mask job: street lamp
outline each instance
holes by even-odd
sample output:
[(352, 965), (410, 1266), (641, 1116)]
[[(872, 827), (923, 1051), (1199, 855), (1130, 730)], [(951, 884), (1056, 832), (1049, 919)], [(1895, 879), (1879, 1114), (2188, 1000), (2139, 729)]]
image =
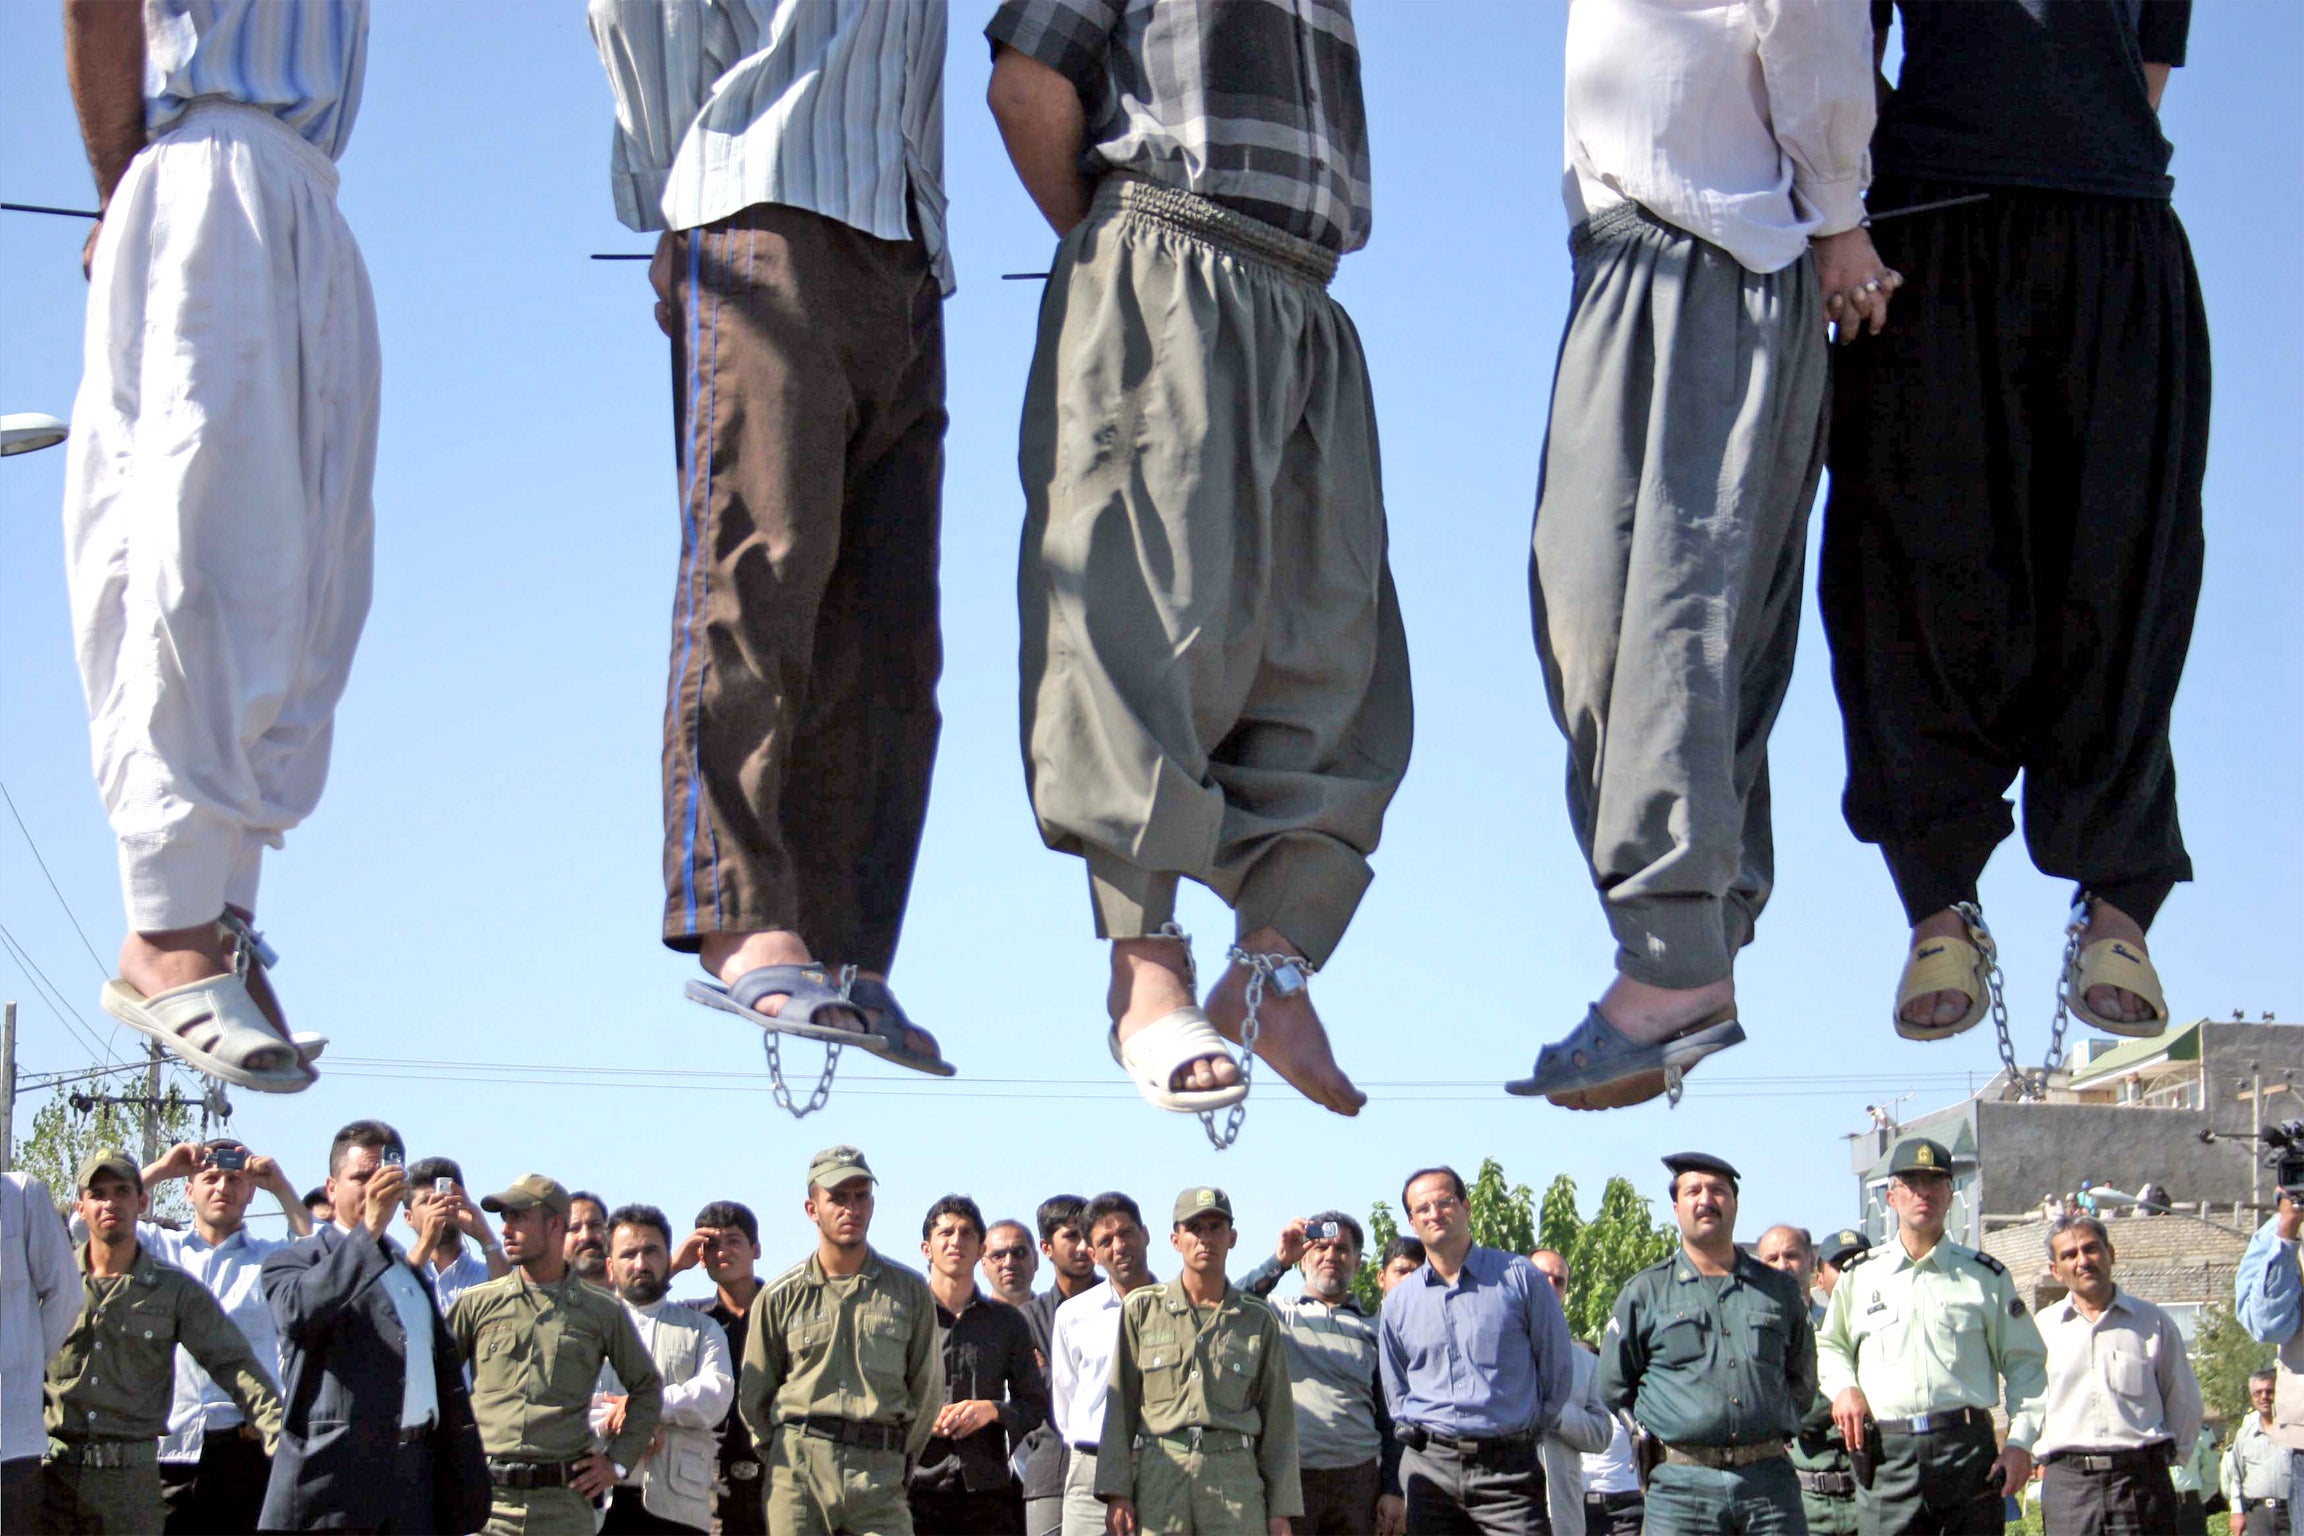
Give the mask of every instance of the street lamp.
[(0, 457), (13, 456), (52, 447), (66, 440), (69, 428), (65, 422), (43, 413), (27, 412), (0, 415)]

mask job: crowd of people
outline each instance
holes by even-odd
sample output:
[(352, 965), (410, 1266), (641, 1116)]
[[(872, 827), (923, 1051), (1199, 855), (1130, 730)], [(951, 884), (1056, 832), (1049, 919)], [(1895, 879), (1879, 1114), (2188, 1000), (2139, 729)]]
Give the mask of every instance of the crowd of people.
[[(922, 1215), (916, 1267), (907, 1217), (880, 1223), (873, 1167), (857, 1147), (825, 1148), (799, 1178), (812, 1246), (772, 1274), (753, 1210), (715, 1199), (686, 1223), (530, 1173), (476, 1199), (451, 1158), (413, 1160), (390, 1125), (362, 1119), (335, 1135), (315, 1215), (273, 1159), (229, 1138), (177, 1146), (148, 1166), (98, 1150), (77, 1171), (71, 1234), (37, 1180), (5, 1176), (5, 1527), (11, 1532), (484, 1531), (501, 1536), (655, 1532), (972, 1536), (1377, 1536), (1456, 1531), (1589, 1535), (1999, 1531), (2005, 1499), (2038, 1477), (2050, 1532), (2202, 1532), (2201, 1397), (2174, 1322), (2115, 1283), (2113, 1237), (2095, 1216), (2068, 1214), (2047, 1238), (2060, 1297), (2034, 1317), (2000, 1261), (1947, 1239), (1951, 1154), (1917, 1137), (1892, 1152), (1885, 1239), (1776, 1224), (1740, 1244), (1738, 1170), (1709, 1153), (1664, 1158), (1678, 1247), (1620, 1285), (1599, 1338), (1571, 1337), (1569, 1256), (1507, 1253), (1474, 1242), (1465, 1182), (1446, 1166), (1410, 1171), (1399, 1195), (1411, 1231), (1370, 1256), (1360, 1222), (1339, 1209), (1285, 1222), (1267, 1255), (1233, 1279), (1241, 1236), (1224, 1190), (1190, 1187), (1167, 1200), (1167, 1241), (1131, 1194), (1052, 1195), (1026, 1219), (990, 1218), (964, 1193), (941, 1197)], [(2279, 1440), (2243, 1436), (2227, 1467), (2236, 1531), (2262, 1536)], [(147, 1218), (155, 1187), (183, 1179), (193, 1219), (180, 1231)], [(246, 1219), (259, 1190), (279, 1201), (292, 1235), (259, 1238)], [(674, 1303), (673, 1278), (696, 1269), (711, 1295)], [(1354, 1292), (1367, 1265), (1381, 1302), (1370, 1312)], [(2298, 1306), (2291, 1233), (2284, 1304)]]

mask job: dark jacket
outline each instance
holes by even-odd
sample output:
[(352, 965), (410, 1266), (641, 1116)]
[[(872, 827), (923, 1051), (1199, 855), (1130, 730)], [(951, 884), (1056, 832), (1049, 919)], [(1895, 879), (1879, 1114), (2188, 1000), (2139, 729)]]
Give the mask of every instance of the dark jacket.
[(1049, 1422), (1049, 1394), (1027, 1323), (1019, 1310), (984, 1296), (979, 1289), (956, 1316), (937, 1304), (947, 1387), (946, 1403), (983, 1399), (999, 1406), (996, 1421), (957, 1441), (939, 1436), (928, 1440), (909, 1482), (915, 1491), (989, 1491), (1017, 1486), (1008, 1462), (1011, 1446), (1022, 1442), (1032, 1430)]
[[(278, 1327), (285, 1418), (259, 1526), (267, 1530), (377, 1528), (391, 1518), (397, 1504), (392, 1483), (404, 1387), (407, 1335), (381, 1280), (395, 1260), (386, 1246), (364, 1229), (349, 1234), (329, 1224), (265, 1260), (260, 1281)], [(488, 1518), (492, 1491), (464, 1380), (462, 1357), (436, 1313), (430, 1362), (441, 1412), (435, 1442), (434, 1531), (478, 1531)], [(412, 1269), (430, 1301), (430, 1279)]]

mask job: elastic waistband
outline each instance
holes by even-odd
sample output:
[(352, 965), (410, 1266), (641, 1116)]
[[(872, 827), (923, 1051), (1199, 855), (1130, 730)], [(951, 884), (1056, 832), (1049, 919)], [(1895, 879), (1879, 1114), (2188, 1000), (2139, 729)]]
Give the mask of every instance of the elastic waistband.
[(1282, 274), (1325, 288), (1334, 278), (1339, 259), (1337, 253), (1190, 192), (1157, 183), (1131, 173), (1114, 171), (1103, 178), (1096, 191), (1095, 211), (1126, 213), (1218, 248), (1228, 254), (1267, 265)]
[(340, 184), (339, 167), (325, 152), (302, 137), (268, 109), (216, 98), (193, 101), (183, 114), (164, 129), (155, 142), (160, 143), (200, 133), (218, 133), (250, 140), (266, 140), (299, 160), (307, 172), (333, 193)]
[(1626, 200), (1609, 206), (1577, 223), (1569, 232), (1569, 247), (1572, 259), (1581, 259), (1587, 252), (1600, 245), (1623, 239), (1648, 229), (1691, 240), (1701, 238), (1653, 213), (1637, 201)]

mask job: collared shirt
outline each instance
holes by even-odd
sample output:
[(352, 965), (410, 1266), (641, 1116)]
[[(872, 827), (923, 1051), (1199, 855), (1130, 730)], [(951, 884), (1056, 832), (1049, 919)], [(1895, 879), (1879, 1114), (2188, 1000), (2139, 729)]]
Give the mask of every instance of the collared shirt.
[[(139, 1221), (138, 1244), (157, 1259), (187, 1273), (211, 1293), (247, 1341), (276, 1391), (280, 1380), (279, 1343), (276, 1323), (259, 1283), (263, 1260), (295, 1240), (259, 1237), (243, 1226), (213, 1245), (193, 1230), (175, 1230)], [(176, 1351), (172, 1409), (159, 1455), (162, 1461), (199, 1461), (206, 1435), (242, 1424), (244, 1415), (229, 1393), (213, 1381), (184, 1348)]]
[(1833, 1398), (1850, 1386), (1860, 1386), (1876, 1419), (1897, 1419), (1965, 1407), (1992, 1408), (1999, 1402), (2004, 1381), (2009, 1422), (2007, 1442), (2029, 1451), (2037, 1438), (2046, 1383), (2045, 1346), (2004, 1265), (1989, 1256), (1941, 1239), (1920, 1259), (1912, 1260), (1899, 1234), (1846, 1266), (1829, 1302), (1826, 1324), (1818, 1339), (1819, 1390)]
[(455, 1302), (465, 1291), (492, 1278), (486, 1259), (468, 1247), (460, 1246), (457, 1256), (446, 1266), (433, 1269), (430, 1278), (439, 1309), (444, 1318), (452, 1308)]
[(267, 1450), (276, 1441), (282, 1421), (282, 1403), (266, 1369), (214, 1297), (189, 1275), (161, 1261), (140, 1244), (128, 1275), (93, 1276), (86, 1244), (78, 1252), (83, 1302), (73, 1328), (46, 1366), (46, 1426), (51, 1436), (157, 1441), (165, 1432), (174, 1383), (174, 1352), (180, 1343), (264, 1434)]
[(1121, 169), (1190, 192), (1341, 254), (1364, 247), (1371, 228), (1370, 173), (1358, 46), (1348, 0), (1004, 0), (985, 31), (992, 44), (1013, 49), (1061, 73), (1078, 89), (1084, 104), (1088, 148), (1082, 167), (1090, 177)]
[[(725, 1333), (707, 1313), (662, 1298), (645, 1306), (618, 1299), (661, 1377), (660, 1424), (709, 1433), (727, 1418), (735, 1396), (734, 1370)], [(590, 1415), (594, 1434), (602, 1435), (609, 1408), (603, 1397), (621, 1386), (604, 1362)], [(673, 1350), (667, 1347), (683, 1320), (696, 1336), (694, 1351), (682, 1353), (689, 1362), (684, 1368), (675, 1368)], [(639, 1484), (639, 1463), (627, 1463), (627, 1484)], [(670, 1325), (660, 1323), (669, 1308), (679, 1314)]]
[(1748, 270), (1768, 274), (1798, 261), (1812, 236), (1846, 231), (1861, 222), (1875, 112), (1871, 30), (1864, 0), (1747, 0), (1699, 4), (1684, 0), (1577, 0), (1567, 14), (1564, 196), (1572, 223), (1627, 200), (1725, 250)]
[(2272, 1439), (2260, 1415), (2252, 1410), (2244, 1417), (2224, 1460), (2223, 1485), (2227, 1500), (2237, 1511), (2243, 1503), (2268, 1499), (2286, 1500), (2290, 1497), (2293, 1453), (2288, 1447)]
[(767, 1447), (778, 1423), (819, 1415), (867, 1423), (908, 1427), (904, 1454), (915, 1458), (926, 1444), (944, 1397), (942, 1353), (938, 1347), (935, 1303), (923, 1276), (868, 1249), (862, 1268), (853, 1276), (829, 1276), (815, 1254), (771, 1281), (755, 1298), (739, 1386), (739, 1408), (757, 1446)]
[(1028, 1435), (1018, 1450), (1018, 1471), (1026, 1500), (1061, 1497), (1065, 1447), (1055, 1424), (1053, 1375), (1054, 1367), (1053, 1330), (1057, 1309), (1067, 1297), (1053, 1285), (1048, 1291), (1036, 1294), (1019, 1310), (1031, 1334), (1050, 1393), (1050, 1413), (1041, 1426)]
[(1385, 1392), (1396, 1424), (1415, 1424), (1440, 1434), (1487, 1438), (1549, 1431), (1573, 1387), (1572, 1340), (1553, 1288), (1526, 1258), (1475, 1245), (1468, 1250), (1455, 1284), (1444, 1282), (1428, 1262), (1395, 1285), (1383, 1304), (1380, 1334)]
[(911, 239), (914, 221), (944, 292), (955, 287), (946, 238), (942, 90), (948, 20), (940, 0), (590, 0), (590, 26), (616, 102), (610, 176), (618, 218), (632, 230), (694, 229), (764, 202), (802, 208), (892, 242)]
[(1667, 1445), (1737, 1446), (1793, 1436), (1817, 1392), (1815, 1340), (1796, 1281), (1738, 1250), (1728, 1275), (1705, 1276), (1683, 1251), (1637, 1273), (1620, 1290), (1600, 1351), (1601, 1396), (1614, 1410), (1627, 1411)]
[[(433, 1329), (441, 1324), (402, 1246), (388, 1236), (380, 1240), (392, 1260), (378, 1282), (393, 1307), (406, 1339), (404, 1358), (412, 1362), (429, 1358), (433, 1347)], [(437, 1380), (432, 1370), (408, 1369), (403, 1371), (403, 1391), (400, 1418), (401, 1428), (412, 1428), (440, 1420)]]
[(2061, 1450), (2120, 1450), (2167, 1442), (2182, 1451), (2193, 1444), (2202, 1421), (2202, 1398), (2179, 1330), (2160, 1308), (2115, 1288), (2110, 1304), (2091, 1323), (2070, 1296), (2043, 1309), (2036, 1322), (2047, 1348), (2048, 1386), (2036, 1454), (2042, 1458)]
[(1613, 1436), (1607, 1449), (1598, 1453), (1587, 1453), (1582, 1458), (1582, 1479), (1584, 1492), (1593, 1495), (1617, 1494), (1636, 1491), (1640, 1487), (1631, 1432), (1622, 1415), (1612, 1415)]
[(1099, 1497), (1136, 1497), (1139, 1437), (1168, 1436), (1196, 1428), (1226, 1431), (1250, 1438), (1261, 1479), (1263, 1508), (1270, 1519), (1301, 1517), (1304, 1512), (1297, 1455), (1296, 1420), (1284, 1338), (1277, 1318), (1262, 1301), (1228, 1285), (1214, 1305), (1195, 1304), (1178, 1281), (1141, 1287), (1125, 1298), (1096, 1467), (1095, 1491)]
[(1272, 1255), (1241, 1281), (1242, 1290), (1265, 1299), (1282, 1326), (1295, 1405), (1300, 1466), (1324, 1470), (1346, 1469), (1379, 1459), (1381, 1480), (1389, 1492), (1397, 1471), (1398, 1451), (1381, 1385), (1377, 1324), (1348, 1296), (1333, 1305), (1306, 1293), (1274, 1301), (1269, 1294), (1289, 1268)]
[(494, 1458), (567, 1463), (592, 1453), (594, 1446), (587, 1414), (604, 1359), (629, 1395), (623, 1430), (605, 1448), (610, 1461), (628, 1468), (638, 1464), (654, 1434), (661, 1413), (662, 1379), (619, 1300), (566, 1272), (560, 1281), (539, 1285), (520, 1268), (466, 1291), (448, 1317), (448, 1330), (470, 1365), (472, 1407), (484, 1450)]
[(1100, 1445), (1113, 1356), (1118, 1340), (1124, 1297), (1108, 1280), (1063, 1302), (1056, 1310), (1050, 1352), (1052, 1418), (1059, 1435), (1067, 1446)]
[(369, 0), (144, 0), (147, 57), (144, 70), (147, 134), (157, 137), (203, 99), (235, 102), (264, 109), (333, 159), (340, 158), (348, 142), (361, 99), (367, 44)]
[(9, 1461), (42, 1455), (46, 1438), (42, 1420), (42, 1379), (46, 1363), (74, 1329), (82, 1299), (81, 1279), (66, 1229), (42, 1180), (11, 1171), (0, 1180), (0, 1326), (0, 1455)]
[(984, 1491), (1014, 1487), (1015, 1476), (1009, 1465), (1010, 1448), (1047, 1421), (1049, 1408), (1045, 1376), (1036, 1360), (1031, 1330), (1019, 1309), (989, 1299), (974, 1289), (957, 1315), (936, 1304), (946, 1384), (944, 1403), (983, 1399), (999, 1405), (996, 1421), (957, 1441), (940, 1437), (929, 1439), (911, 1476), (911, 1487), (925, 1491)]

